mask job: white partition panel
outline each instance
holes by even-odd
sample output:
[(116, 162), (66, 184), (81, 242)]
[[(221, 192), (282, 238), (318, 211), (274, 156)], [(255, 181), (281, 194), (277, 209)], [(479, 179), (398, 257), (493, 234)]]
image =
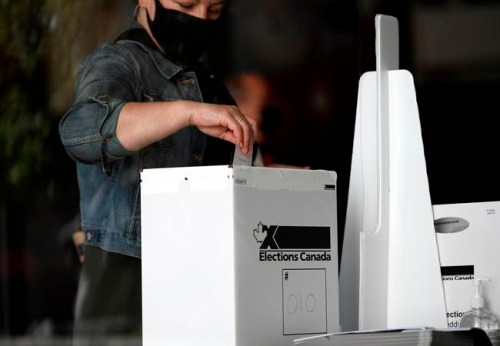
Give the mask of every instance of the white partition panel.
[(446, 327), (446, 311), (433, 221), (433, 217), (414, 82), (410, 72), (398, 69), (397, 45), (397, 20), (393, 17), (378, 15), (376, 19), (377, 37), (377, 72), (366, 72), (360, 79), (350, 182), (340, 277), (340, 317), (343, 330), (410, 327), (417, 326)]

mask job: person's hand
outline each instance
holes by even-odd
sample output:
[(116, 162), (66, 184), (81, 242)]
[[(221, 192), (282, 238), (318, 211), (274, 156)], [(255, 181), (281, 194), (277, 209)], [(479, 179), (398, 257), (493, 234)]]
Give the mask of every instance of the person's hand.
[(246, 155), (250, 154), (254, 139), (254, 134), (257, 130), (257, 125), (255, 120), (242, 113), (238, 107), (229, 105), (221, 105), (192, 102), (191, 107), (190, 116), (188, 121), (189, 125), (198, 127), (204, 133), (210, 136), (216, 137), (230, 142), (240, 147), (241, 152)]
[(120, 111), (116, 131), (118, 139), (124, 148), (130, 151), (136, 151), (169, 136), (187, 126), (195, 126), (207, 135), (219, 138), (230, 142), (238, 146), (244, 155), (250, 155), (254, 140), (254, 134), (258, 130), (255, 120), (243, 114), (238, 107), (230, 105), (224, 105), (210, 104), (192, 101), (179, 100), (178, 101), (140, 102), (130, 102), (125, 104)]

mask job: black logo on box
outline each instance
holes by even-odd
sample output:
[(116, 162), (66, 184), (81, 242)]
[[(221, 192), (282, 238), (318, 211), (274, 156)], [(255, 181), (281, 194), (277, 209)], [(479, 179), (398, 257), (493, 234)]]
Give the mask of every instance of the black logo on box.
[(297, 226), (265, 225), (261, 221), (253, 231), (253, 235), (255, 239), (260, 246), (259, 259), (262, 261), (327, 261), (331, 260), (331, 250), (330, 227), (326, 226)]

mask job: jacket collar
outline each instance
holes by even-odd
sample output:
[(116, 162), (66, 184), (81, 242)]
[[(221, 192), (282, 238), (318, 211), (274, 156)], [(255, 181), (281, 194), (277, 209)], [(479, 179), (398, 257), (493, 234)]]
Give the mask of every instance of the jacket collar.
[(125, 40), (133, 43), (138, 45), (148, 53), (161, 73), (167, 78), (170, 79), (180, 72), (184, 70), (184, 68), (174, 63), (167, 58), (165, 56), (154, 43), (147, 33), (145, 29), (137, 27), (128, 30), (121, 34), (115, 41), (121, 41)]

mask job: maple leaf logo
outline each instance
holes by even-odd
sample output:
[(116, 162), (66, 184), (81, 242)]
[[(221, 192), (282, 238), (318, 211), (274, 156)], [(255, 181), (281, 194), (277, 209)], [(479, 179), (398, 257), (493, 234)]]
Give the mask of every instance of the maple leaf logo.
[(264, 229), (264, 224), (263, 226), (262, 222), (259, 222), (256, 229), (253, 230), (253, 235), (256, 240), (258, 243), (262, 243), (267, 236), (267, 229)]

